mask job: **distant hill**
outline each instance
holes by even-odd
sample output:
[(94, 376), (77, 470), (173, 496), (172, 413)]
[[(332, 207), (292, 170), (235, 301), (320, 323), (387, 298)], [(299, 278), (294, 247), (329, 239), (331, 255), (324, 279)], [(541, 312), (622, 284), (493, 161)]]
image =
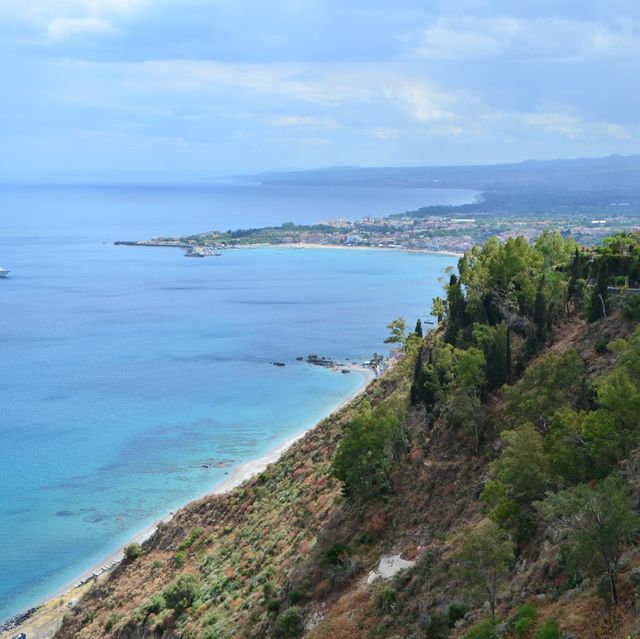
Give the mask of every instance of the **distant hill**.
[(530, 160), (514, 164), (504, 164), (473, 166), (377, 167), (373, 168), (353, 167), (335, 167), (293, 172), (271, 172), (246, 177), (252, 180), (257, 180), (266, 185), (281, 185), (292, 184), (317, 186), (413, 187), (461, 188), (485, 191), (513, 192), (612, 191), (631, 194), (640, 193), (640, 155), (626, 156), (613, 155), (606, 157), (540, 161)]

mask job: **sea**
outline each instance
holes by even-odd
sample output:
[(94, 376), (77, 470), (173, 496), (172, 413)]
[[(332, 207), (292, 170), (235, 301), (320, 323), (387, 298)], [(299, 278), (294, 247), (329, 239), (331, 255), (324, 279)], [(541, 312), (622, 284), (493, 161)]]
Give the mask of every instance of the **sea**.
[(386, 323), (397, 317), (428, 320), (431, 298), (440, 292), (443, 270), (456, 263), (455, 257), (402, 251), (262, 248), (224, 251), (222, 257), (186, 258), (179, 249), (114, 246), (114, 241), (279, 224), (393, 214), (431, 204), (460, 204), (474, 199), (470, 190), (277, 186), (216, 180), (207, 182), (16, 184), (0, 184), (0, 266), (12, 270), (0, 287), (0, 622), (40, 602), (115, 551), (142, 529), (224, 480), (236, 465), (261, 456), (320, 420), (364, 383), (360, 374), (338, 374), (295, 359), (312, 353), (345, 361), (363, 361), (375, 352), (388, 353)]

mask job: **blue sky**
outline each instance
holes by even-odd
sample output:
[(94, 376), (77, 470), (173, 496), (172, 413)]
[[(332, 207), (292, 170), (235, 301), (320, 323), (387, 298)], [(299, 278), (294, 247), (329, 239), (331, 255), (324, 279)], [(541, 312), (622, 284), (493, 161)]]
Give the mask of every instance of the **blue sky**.
[(418, 165), (482, 163), (640, 152), (640, 3), (635, 0), (480, 0), (341, 0), (0, 0), (0, 174), (64, 171), (167, 170), (224, 171), (303, 168), (331, 165)]

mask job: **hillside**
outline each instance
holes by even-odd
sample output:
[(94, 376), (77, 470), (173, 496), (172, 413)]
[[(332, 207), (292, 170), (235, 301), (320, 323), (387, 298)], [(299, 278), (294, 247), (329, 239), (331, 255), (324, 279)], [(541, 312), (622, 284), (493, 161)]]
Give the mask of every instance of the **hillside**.
[(538, 161), (532, 160), (510, 164), (454, 166), (378, 167), (334, 167), (301, 171), (265, 173), (246, 177), (250, 181), (259, 181), (266, 185), (296, 184), (314, 186), (381, 186), (456, 188), (514, 193), (523, 192), (602, 191), (618, 191), (637, 194), (640, 174), (640, 156), (614, 156), (598, 158), (582, 158)]
[(639, 298), (632, 294), (640, 275), (640, 244), (636, 236), (622, 236), (606, 241), (597, 251), (583, 250), (556, 234), (545, 233), (531, 246), (521, 238), (475, 248), (459, 261), (459, 270), (432, 307), (441, 324), (424, 338), (394, 321), (391, 336), (405, 353), (403, 359), (353, 403), (322, 422), (262, 474), (226, 495), (207, 497), (182, 509), (141, 548), (134, 547), (108, 580), (95, 586), (67, 617), (57, 637), (177, 638), (304, 637), (311, 639), (406, 637), (489, 639), (493, 637), (588, 638), (640, 636), (640, 623), (636, 619), (636, 589), (640, 587), (639, 506), (640, 366)]

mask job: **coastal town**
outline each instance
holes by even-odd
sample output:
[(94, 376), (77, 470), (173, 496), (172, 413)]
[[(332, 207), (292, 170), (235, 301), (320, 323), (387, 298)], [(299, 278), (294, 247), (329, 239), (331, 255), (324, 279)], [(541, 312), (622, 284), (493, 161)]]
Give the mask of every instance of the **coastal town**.
[(121, 245), (171, 247), (183, 249), (187, 257), (220, 256), (222, 249), (256, 246), (318, 246), (350, 248), (370, 248), (432, 251), (460, 254), (494, 236), (503, 242), (514, 236), (522, 236), (532, 241), (545, 229), (552, 225), (564, 236), (571, 236), (580, 244), (588, 246), (613, 233), (635, 230), (640, 226), (640, 219), (634, 215), (616, 215), (598, 216), (573, 211), (562, 216), (535, 215), (531, 216), (506, 213), (500, 216), (478, 215), (474, 217), (460, 217), (450, 214), (425, 214), (429, 208), (412, 213), (382, 217), (366, 217), (356, 220), (342, 218), (325, 220), (313, 225), (286, 223), (279, 226), (221, 232), (213, 231), (182, 237), (155, 237), (149, 240), (115, 242)]

